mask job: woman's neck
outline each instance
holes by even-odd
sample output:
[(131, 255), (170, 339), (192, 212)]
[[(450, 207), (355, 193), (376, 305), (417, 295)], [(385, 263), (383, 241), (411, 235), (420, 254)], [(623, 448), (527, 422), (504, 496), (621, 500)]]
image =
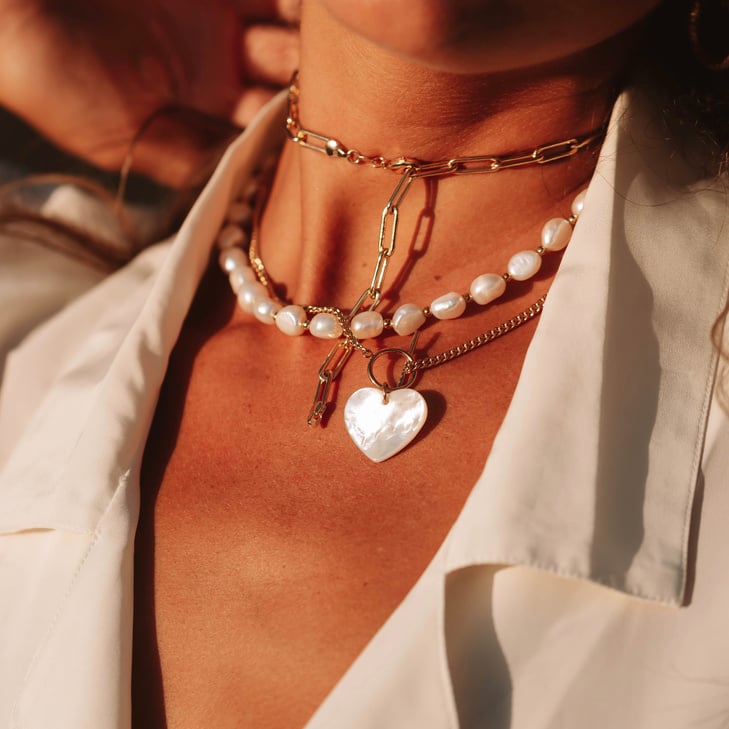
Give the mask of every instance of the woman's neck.
[[(365, 155), (439, 160), (468, 155), (502, 155), (535, 149), (539, 145), (585, 135), (606, 123), (625, 52), (613, 41), (569, 59), (536, 68), (496, 74), (452, 74), (416, 64), (380, 48), (344, 28), (317, 3), (304, 5), (301, 29), (300, 121), (306, 128), (338, 139), (345, 148), (355, 148)], [(588, 182), (597, 159), (592, 149), (566, 161), (491, 174), (416, 180), (401, 207), (397, 246), (387, 278), (391, 282), (399, 277), (398, 298), (427, 297), (452, 289), (466, 291), (471, 277), (485, 271), (501, 272), (511, 253), (538, 245), (538, 232), (547, 218), (569, 214), (569, 199)], [(287, 295), (299, 302), (350, 305), (369, 282), (375, 260), (381, 212), (399, 179), (394, 172), (361, 166), (288, 144), (283, 153), (261, 230), (261, 248), (274, 278), (287, 283)]]

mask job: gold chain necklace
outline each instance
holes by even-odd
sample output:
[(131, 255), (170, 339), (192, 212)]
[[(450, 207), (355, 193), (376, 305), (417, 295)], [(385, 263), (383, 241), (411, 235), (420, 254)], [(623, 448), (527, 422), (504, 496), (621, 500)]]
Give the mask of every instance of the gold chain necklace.
[(437, 161), (422, 161), (411, 157), (401, 156), (389, 159), (381, 155), (367, 155), (342, 143), (335, 138), (304, 128), (301, 123), (299, 113), (299, 100), (298, 71), (293, 76), (289, 86), (288, 109), (286, 129), (290, 140), (303, 148), (319, 152), (331, 157), (342, 158), (354, 165), (384, 169), (418, 178), (438, 176), (492, 173), (524, 166), (546, 164), (569, 158), (600, 140), (604, 136), (605, 128), (601, 127), (581, 137), (572, 137), (538, 146), (532, 150), (520, 152), (506, 156), (488, 154), (447, 158)]

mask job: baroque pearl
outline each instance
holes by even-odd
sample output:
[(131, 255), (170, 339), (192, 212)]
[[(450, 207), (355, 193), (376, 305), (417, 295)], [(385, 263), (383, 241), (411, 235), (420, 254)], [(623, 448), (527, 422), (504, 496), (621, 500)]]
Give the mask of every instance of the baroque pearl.
[(277, 313), (275, 319), (275, 323), (278, 329), (283, 333), (289, 336), (298, 336), (304, 333), (306, 329), (307, 315), (303, 307), (296, 305), (288, 305), (281, 308)]
[(253, 282), (257, 280), (255, 274), (251, 268), (247, 266), (242, 266), (230, 272), (229, 279), (232, 290), (237, 294), (244, 283)]
[(587, 190), (585, 189), (578, 194), (574, 199), (572, 203), (571, 209), (574, 216), (578, 217), (583, 212), (585, 199)]
[(260, 299), (268, 298), (268, 293), (265, 287), (257, 281), (243, 283), (238, 292), (237, 299), (240, 307), (245, 311), (249, 313), (253, 313), (256, 305)]
[(247, 237), (243, 230), (238, 226), (233, 224), (228, 224), (222, 228), (217, 237), (216, 242), (219, 248), (223, 250), (236, 246), (243, 246), (247, 244)]
[(569, 242), (573, 228), (565, 218), (553, 218), (546, 223), (543, 228), (541, 237), (543, 249), (554, 251), (559, 251), (565, 248)]
[(318, 338), (327, 339), (336, 339), (342, 335), (342, 328), (338, 320), (334, 315), (326, 313), (317, 313), (311, 320), (309, 326), (309, 330), (312, 335)]
[(254, 306), (253, 312), (256, 319), (266, 324), (273, 324), (279, 305), (274, 301), (268, 298), (260, 298)]
[(502, 295), (506, 288), (506, 282), (501, 275), (490, 273), (479, 275), (471, 284), (470, 293), (473, 300), (480, 305), (485, 305), (496, 299)]
[(402, 304), (395, 312), (392, 318), (393, 329), (399, 335), (404, 336), (411, 335), (425, 323), (426, 319), (421, 308), (414, 304)]
[(365, 311), (357, 314), (353, 317), (350, 323), (350, 327), (352, 332), (357, 339), (363, 339), (378, 337), (383, 331), (384, 321), (382, 316), (379, 312), (373, 311)]
[(450, 292), (435, 299), (430, 306), (431, 313), (438, 319), (445, 320), (457, 318), (461, 316), (465, 310), (466, 306), (466, 302), (463, 296), (455, 292)]
[(248, 201), (250, 202), (255, 201), (259, 191), (259, 182), (255, 179), (251, 179), (247, 184), (242, 194), (236, 202), (241, 202)]
[(247, 267), (247, 258), (244, 252), (239, 248), (231, 248), (224, 249), (219, 256), (219, 263), (221, 267), (226, 273), (230, 273), (237, 268), (242, 267)]
[(228, 208), (226, 218), (229, 223), (246, 228), (251, 222), (252, 218), (252, 211), (251, 207), (248, 203), (238, 200), (231, 203)]
[(523, 281), (532, 277), (537, 273), (541, 266), (542, 259), (536, 251), (530, 250), (524, 250), (512, 256), (508, 263), (507, 270), (511, 278), (518, 281)]

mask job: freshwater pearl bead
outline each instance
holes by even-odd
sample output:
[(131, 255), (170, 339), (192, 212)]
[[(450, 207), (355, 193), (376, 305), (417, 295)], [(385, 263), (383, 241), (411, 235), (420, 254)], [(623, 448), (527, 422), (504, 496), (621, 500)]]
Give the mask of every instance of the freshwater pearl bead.
[(558, 251), (564, 249), (569, 242), (571, 236), (572, 228), (568, 221), (562, 218), (553, 218), (546, 223), (543, 228), (541, 237), (543, 249), (554, 251)]
[(479, 275), (471, 284), (470, 293), (473, 300), (480, 305), (485, 305), (496, 299), (502, 295), (506, 288), (506, 282), (501, 275), (490, 273)]
[(222, 251), (219, 257), (219, 263), (221, 267), (226, 273), (230, 273), (237, 268), (242, 267), (247, 267), (247, 258), (244, 252), (239, 248), (234, 247), (232, 248), (228, 248)]
[(240, 198), (240, 201), (246, 201), (251, 202), (255, 200), (257, 196), (259, 189), (259, 184), (257, 180), (253, 179), (248, 182)]
[(219, 249), (224, 250), (236, 246), (242, 247), (247, 244), (246, 236), (243, 230), (236, 225), (228, 224), (222, 228), (217, 237), (216, 240)]
[(571, 209), (573, 214), (577, 217), (583, 212), (585, 199), (587, 190), (583, 190), (575, 197), (572, 203)]
[(307, 315), (303, 307), (296, 305), (287, 305), (280, 309), (276, 314), (275, 323), (278, 329), (283, 333), (289, 336), (298, 336), (304, 333), (306, 329)]
[(241, 201), (235, 201), (228, 207), (226, 218), (228, 222), (240, 226), (246, 227), (251, 223), (252, 217), (252, 209), (248, 203)]
[(426, 318), (421, 308), (414, 304), (402, 304), (395, 312), (392, 318), (393, 329), (398, 335), (405, 336), (412, 334), (425, 323)]
[(455, 292), (450, 292), (435, 299), (430, 305), (430, 310), (433, 316), (440, 320), (445, 320), (457, 318), (462, 315), (466, 307), (466, 302), (463, 296)]
[(260, 298), (255, 305), (253, 311), (255, 318), (266, 324), (273, 324), (277, 312), (279, 308), (279, 304), (268, 298)]
[(257, 281), (244, 283), (240, 288), (237, 297), (240, 308), (249, 313), (253, 313), (254, 309), (259, 300), (268, 298), (268, 293), (265, 287)]
[(252, 269), (246, 266), (242, 266), (233, 270), (229, 275), (229, 279), (231, 287), (234, 293), (238, 294), (239, 291), (243, 284), (257, 280), (255, 274)]
[(373, 338), (382, 334), (384, 323), (383, 317), (379, 312), (373, 311), (365, 311), (357, 314), (351, 319), (350, 327), (353, 334), (357, 339), (362, 339)]
[(542, 259), (536, 251), (526, 250), (518, 253), (511, 257), (507, 266), (507, 270), (511, 278), (518, 281), (524, 281), (534, 276), (540, 268)]
[(326, 313), (318, 313), (311, 320), (309, 326), (309, 330), (312, 335), (318, 338), (327, 339), (336, 339), (342, 335), (342, 327), (334, 315)]

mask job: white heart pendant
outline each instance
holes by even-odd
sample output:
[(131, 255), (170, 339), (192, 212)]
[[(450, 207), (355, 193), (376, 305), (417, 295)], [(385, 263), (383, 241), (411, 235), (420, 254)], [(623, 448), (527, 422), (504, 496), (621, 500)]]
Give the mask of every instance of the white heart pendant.
[(427, 405), (424, 398), (417, 391), (405, 388), (391, 391), (388, 395), (387, 402), (383, 402), (383, 391), (369, 387), (357, 390), (348, 399), (344, 409), (345, 425), (350, 436), (360, 450), (373, 461), (379, 463), (398, 453), (414, 439), (424, 424), (427, 417)]

